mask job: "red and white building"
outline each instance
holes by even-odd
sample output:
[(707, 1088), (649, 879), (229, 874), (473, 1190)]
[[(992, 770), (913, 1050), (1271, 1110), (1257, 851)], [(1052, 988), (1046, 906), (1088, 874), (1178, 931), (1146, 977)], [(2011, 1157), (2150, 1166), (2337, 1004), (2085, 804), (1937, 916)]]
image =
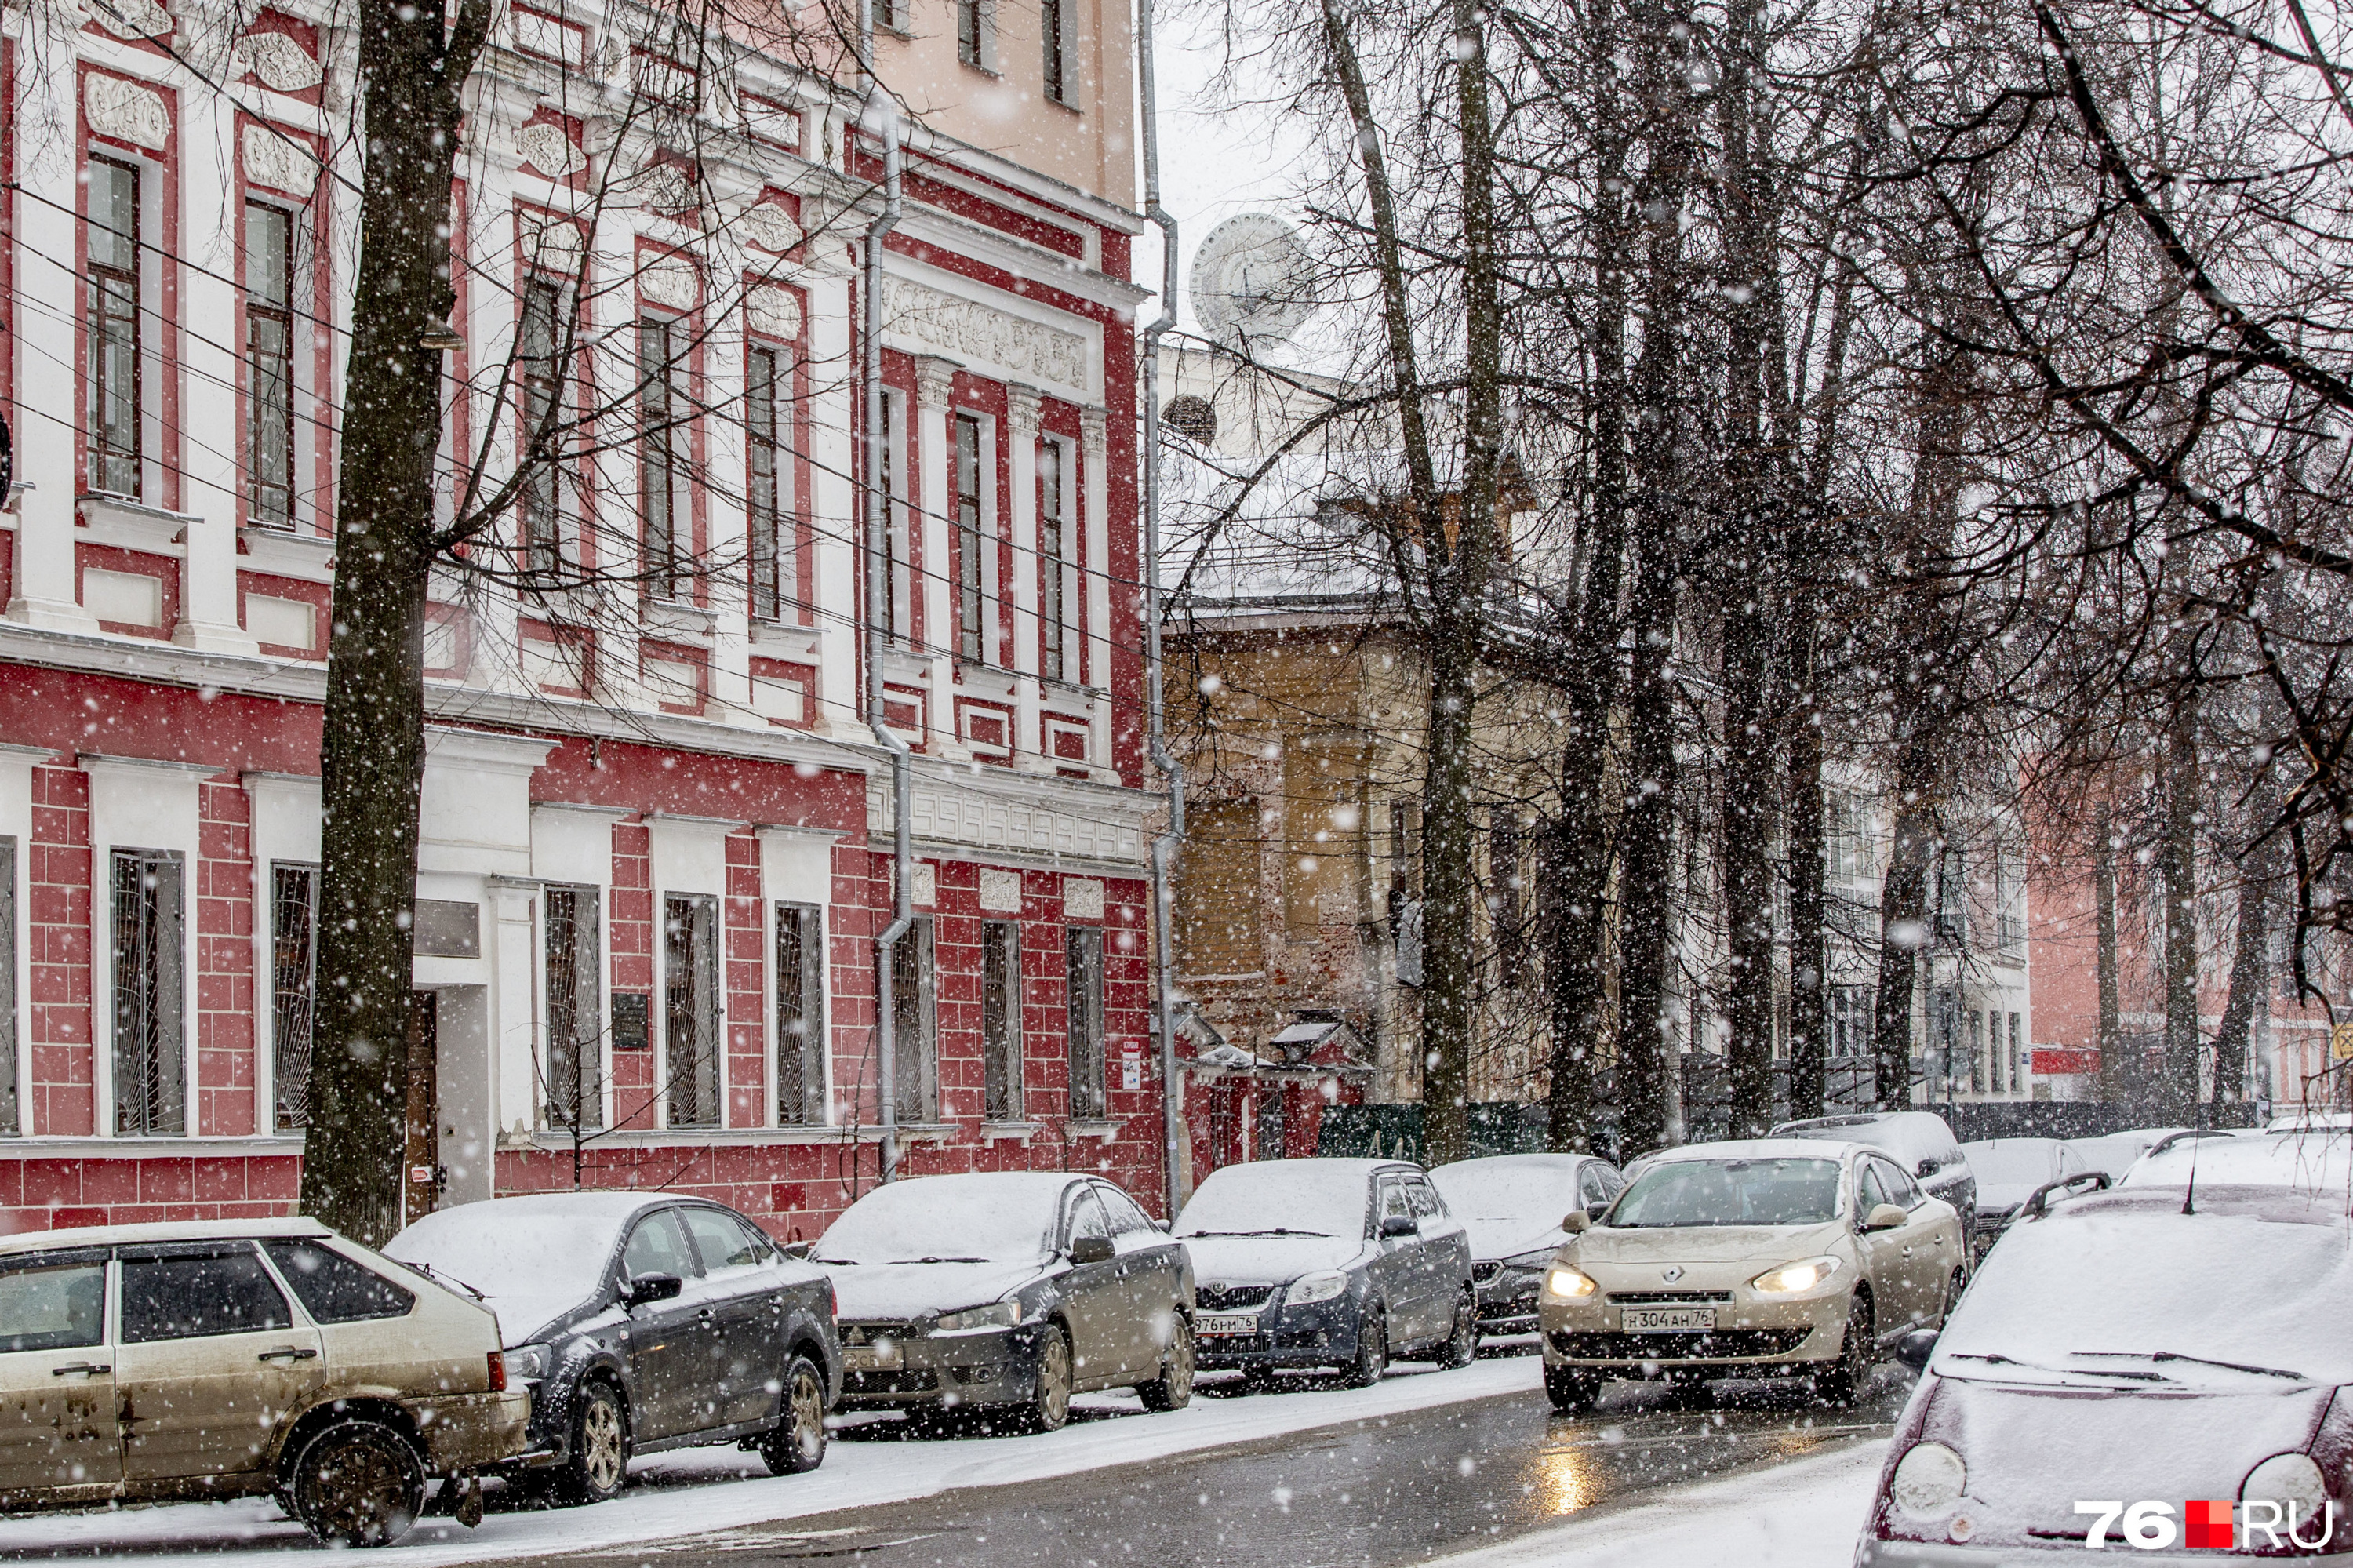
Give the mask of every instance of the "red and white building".
[[(857, 260), (879, 164), (856, 127), (854, 86), (738, 44), (695, 67), (653, 55), (622, 5), (502, 6), (461, 156), (449, 453), (508, 472), (533, 397), (596, 408), (560, 482), (532, 488), (478, 553), (613, 567), (635, 581), (523, 591), (450, 574), (431, 607), (410, 1165), (412, 1207), (572, 1185), (660, 1185), (729, 1201), (784, 1236), (812, 1236), (877, 1174), (874, 944), (892, 904), (890, 768), (862, 720)], [(319, 749), (358, 170), (348, 143), (355, 43), (322, 5), (280, 0), (235, 28), (190, 0), (116, 0), (115, 7), (8, 9), (1, 25), (0, 393), (17, 457), (0, 555), (0, 1229), (288, 1211), (297, 1192), (320, 854)], [(888, 244), (884, 340), (895, 566), (886, 679), (892, 724), (913, 747), (915, 930), (895, 981), (902, 1172), (1035, 1166), (1098, 1168), (1161, 1210), (1161, 1088), (1149, 1035), (1139, 593), (1131, 34), (1116, 4), (1060, 0), (1029, 8), (897, 0), (879, 47), (879, 70), (911, 108), (905, 217)], [(577, 326), (575, 364), (539, 342), (561, 318)]]

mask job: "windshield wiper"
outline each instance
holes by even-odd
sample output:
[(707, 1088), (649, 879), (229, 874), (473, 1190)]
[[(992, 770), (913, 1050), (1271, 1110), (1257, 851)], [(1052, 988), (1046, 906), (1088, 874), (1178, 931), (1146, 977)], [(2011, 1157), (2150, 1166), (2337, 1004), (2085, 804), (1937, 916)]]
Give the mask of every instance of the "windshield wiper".
[(1270, 1236), (1295, 1236), (1330, 1239), (1330, 1234), (1284, 1227), (1246, 1231), (1206, 1231), (1187, 1233), (1190, 1236), (1235, 1238), (1241, 1239)]
[(920, 1257), (892, 1260), (900, 1264), (917, 1264), (927, 1265), (955, 1263), (987, 1263), (993, 1260), (986, 1257), (975, 1256), (955, 1256), (925, 1255)]
[(485, 1293), (467, 1283), (423, 1263), (406, 1263), (403, 1266), (426, 1275), (438, 1282), (457, 1287), (480, 1300), (487, 1301), (489, 1298)]
[(2255, 1375), (2265, 1375), (2302, 1382), (2307, 1381), (2303, 1374), (2289, 1370), (2227, 1361), (2167, 1351), (2153, 1352), (2096, 1351), (2072, 1353), (2084, 1357), (2127, 1357), (2159, 1362), (2183, 1362), (2210, 1366)]
[(2175, 1382), (2160, 1373), (2093, 1368), (2053, 1367), (2021, 1361), (1998, 1352), (1957, 1352), (1951, 1354), (1952, 1360), (1967, 1360), (2008, 1366), (2060, 1376), (2078, 1373), (2103, 1378), (2116, 1378), (2146, 1382)]

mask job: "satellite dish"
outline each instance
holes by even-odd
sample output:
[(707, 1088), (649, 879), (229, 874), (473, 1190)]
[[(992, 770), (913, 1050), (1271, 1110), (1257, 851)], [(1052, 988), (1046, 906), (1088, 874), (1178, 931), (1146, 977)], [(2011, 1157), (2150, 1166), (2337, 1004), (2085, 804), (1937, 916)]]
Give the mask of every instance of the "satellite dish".
[(1236, 347), (1262, 348), (1286, 342), (1304, 322), (1314, 306), (1309, 295), (1310, 260), (1293, 226), (1267, 214), (1244, 214), (1219, 223), (1195, 250), (1189, 280), (1197, 316), (1211, 335)]

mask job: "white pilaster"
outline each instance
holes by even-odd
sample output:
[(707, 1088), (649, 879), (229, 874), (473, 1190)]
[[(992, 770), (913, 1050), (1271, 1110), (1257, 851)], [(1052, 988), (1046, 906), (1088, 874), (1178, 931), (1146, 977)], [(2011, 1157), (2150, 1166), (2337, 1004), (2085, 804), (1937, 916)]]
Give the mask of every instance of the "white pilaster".
[[(492, 971), (490, 1027), (492, 1059), (482, 1066), (487, 1082), (455, 1097), (459, 1105), (480, 1104), (485, 1110), (480, 1128), (455, 1129), (488, 1151), (501, 1128), (519, 1139), (527, 1137), (540, 1122), (534, 1070), (541, 1046), (537, 977), (536, 916), (539, 890), (536, 883), (493, 877), (486, 880)], [(485, 1170), (482, 1186), (487, 1194), (491, 1172)]]
[(921, 652), (925, 655), (930, 694), (925, 749), (934, 755), (956, 755), (954, 706), (955, 658), (959, 639), (953, 589), (955, 562), (950, 539), (955, 498), (950, 471), (949, 423), (956, 361), (923, 355), (915, 359), (917, 402), (913, 422), (918, 443), (918, 482), (922, 501), (919, 585), (923, 607), (925, 635)]
[[(82, 317), (78, 281), (67, 268), (34, 259), (75, 257), (79, 196), (71, 143), (46, 138), (34, 145), (19, 175), (24, 187), (14, 203), (14, 234), (18, 247), (13, 283), (18, 301), (14, 315), (17, 423), (14, 435), (16, 476), (30, 489), (18, 499), (13, 594), (6, 614), (13, 620), (59, 631), (96, 631), (96, 621), (79, 608), (75, 565), (76, 422), (86, 395), (76, 355), (76, 323)], [(57, 108), (69, 126), (75, 120), (74, 36), (66, 31), (47, 38), (42, 47), (58, 51)], [(41, 72), (19, 73), (18, 92), (28, 93), (45, 79)], [(35, 122), (29, 113), (18, 124)]]
[(832, 261), (808, 279), (810, 308), (806, 331), (813, 378), (810, 418), (807, 425), (812, 457), (808, 507), (814, 535), (816, 623), (820, 660), (813, 728), (824, 735), (863, 734), (859, 637), (866, 620), (858, 592), (858, 562), (865, 534), (852, 479), (858, 461), (851, 433), (856, 385), (849, 329), (850, 283), (846, 261)]
[(1044, 768), (1039, 672), (1039, 668), (1038, 494), (1036, 459), (1041, 399), (1037, 388), (1008, 383), (1006, 426), (1012, 493), (1012, 513), (1008, 546), (1012, 552), (1011, 592), (1014, 606), (1012, 666), (1016, 673), (1015, 768), (1034, 770)]
[(241, 221), (233, 174), (239, 164), (233, 120), (214, 95), (185, 92), (177, 98), (182, 110), (180, 181), (183, 217), (180, 229), (198, 264), (179, 269), (183, 318), (195, 328), (179, 334), (181, 450), (185, 478), (181, 509), (196, 520), (187, 524), (182, 571), (180, 620), (172, 636), (181, 645), (206, 651), (255, 654), (259, 646), (240, 625), (237, 585), (237, 538), (241, 461), (246, 447), (238, 418), (240, 373), (230, 324), (237, 320), (236, 228)]

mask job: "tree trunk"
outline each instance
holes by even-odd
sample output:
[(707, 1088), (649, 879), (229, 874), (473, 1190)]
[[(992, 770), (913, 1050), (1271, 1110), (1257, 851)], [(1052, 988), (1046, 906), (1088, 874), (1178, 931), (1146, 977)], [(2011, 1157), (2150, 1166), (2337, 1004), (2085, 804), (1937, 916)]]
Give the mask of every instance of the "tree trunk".
[(2094, 822), (2094, 871), (2095, 917), (2099, 1098), (2113, 1105), (2125, 1097), (2120, 1014), (2116, 840), (2112, 808), (2104, 800), (2098, 810)]
[(2185, 694), (2177, 704), (2168, 736), (2165, 773), (2166, 817), (2160, 860), (2164, 885), (2165, 1031), (2159, 1116), (2171, 1124), (2188, 1125), (2199, 1107), (2200, 1039), (2199, 1025), (2196, 853), (2200, 795), (2196, 739), (2197, 705), (2193, 694)]
[(1788, 1116), (1796, 1119), (1823, 1115), (1826, 1089), (1828, 967), (1825, 814), (1822, 778), (1823, 750), (1818, 713), (1811, 694), (1812, 595), (1800, 591), (1790, 631), (1799, 692), (1787, 729), (1787, 840), (1789, 915)]
[(1902, 1109), (1911, 1102), (1912, 1011), (1917, 991), (1919, 958), (1928, 946), (1929, 927), (1926, 905), (1929, 864), (1937, 837), (1937, 814), (1934, 807), (1936, 758), (1933, 747), (1917, 737), (1900, 752), (1894, 795), (1895, 801), (1890, 853), (1883, 881), (1880, 906), (1881, 935), (1874, 1022), (1874, 1103), (1881, 1109)]
[[(2248, 1098), (2250, 1057), (2254, 1023), (2260, 1011), (2266, 1009), (2272, 979), (2269, 961), (2270, 903), (2282, 870), (2282, 838), (2274, 833), (2247, 851), (2236, 906), (2236, 926), (2228, 995), (2215, 1038), (2212, 1101), (2216, 1106)], [(2276, 774), (2267, 762), (2250, 792), (2244, 817), (2251, 836), (2264, 833), (2277, 821), (2281, 807)]]

